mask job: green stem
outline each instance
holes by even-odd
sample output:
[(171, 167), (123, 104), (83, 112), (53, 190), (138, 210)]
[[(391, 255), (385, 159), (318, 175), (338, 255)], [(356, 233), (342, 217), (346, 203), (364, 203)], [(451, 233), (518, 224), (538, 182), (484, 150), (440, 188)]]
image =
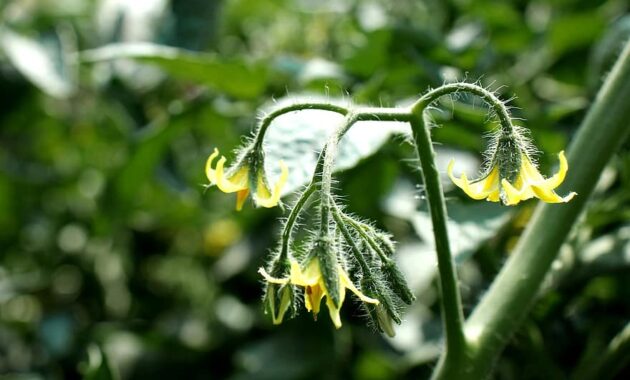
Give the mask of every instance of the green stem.
[(354, 113), (348, 113), (340, 127), (329, 138), (323, 150), (324, 158), (321, 175), (321, 201), (320, 205), (321, 229), (325, 236), (328, 236), (328, 230), (330, 226), (331, 192), (332, 178), (332, 173), (334, 169), (334, 162), (336, 157), (338, 144), (343, 135), (350, 129), (357, 119)]
[[(546, 274), (557, 255), (558, 250), (582, 211), (606, 164), (629, 135), (630, 108), (627, 103), (630, 98), (630, 42), (628, 42), (601, 89), (569, 148), (568, 159), (570, 170), (563, 187), (579, 194), (568, 204), (538, 204), (531, 221), (508, 260), (486, 294), (469, 318), (465, 326), (466, 336), (474, 351), (468, 363), (475, 370), (467, 378), (482, 379), (490, 375), (494, 363), (533, 302)], [(453, 379), (444, 375), (437, 378)]]
[(444, 197), (438, 169), (435, 163), (435, 154), (430, 136), (429, 127), (424, 119), (423, 108), (415, 108), (416, 112), (411, 122), (413, 135), (422, 170), (421, 175), (424, 185), (433, 225), (438, 263), (442, 310), (442, 318), (446, 336), (445, 349), (439, 366), (452, 362), (456, 363), (460, 361), (460, 357), (466, 353), (466, 343), (463, 331), (463, 315), (456, 271), (450, 249), (446, 222), (447, 216)]
[(502, 131), (506, 134), (512, 134), (514, 127), (512, 124), (510, 115), (508, 110), (504, 103), (492, 92), (478, 85), (466, 83), (451, 83), (439, 87), (426, 93), (412, 107), (413, 113), (419, 115), (432, 103), (442, 96), (454, 94), (461, 92), (470, 93), (479, 97), (493, 110), (499, 120)]
[(318, 110), (334, 112), (345, 116), (348, 112), (348, 108), (324, 102), (308, 102), (306, 103), (297, 103), (282, 107), (274, 110), (261, 119), (258, 129), (254, 138), (254, 142), (257, 147), (261, 147), (267, 130), (275, 118), (276, 118), (285, 114), (305, 110)]
[(307, 187), (302, 193), (295, 204), (291, 210), (283, 229), (282, 233), (281, 242), (281, 249), (279, 257), (279, 260), (286, 260), (288, 257), (288, 253), (291, 237), (293, 227), (302, 209), (310, 197), (317, 188), (316, 182), (311, 182)]
[(365, 232), (364, 227), (353, 219), (349, 217), (342, 213), (342, 217), (344, 222), (352, 226), (359, 234), (363, 238), (367, 241), (371, 248), (376, 252), (383, 263), (388, 263), (392, 261), (392, 259), (388, 257), (378, 244), (370, 235)]

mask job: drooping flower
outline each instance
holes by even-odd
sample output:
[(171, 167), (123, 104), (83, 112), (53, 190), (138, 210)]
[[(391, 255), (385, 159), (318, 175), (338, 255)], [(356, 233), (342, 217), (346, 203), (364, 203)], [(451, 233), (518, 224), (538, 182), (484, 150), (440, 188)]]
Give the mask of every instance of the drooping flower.
[(340, 328), (342, 325), (340, 317), (340, 309), (345, 298), (346, 289), (349, 289), (363, 301), (368, 303), (379, 304), (378, 300), (366, 296), (353, 284), (348, 275), (341, 265), (337, 264), (338, 283), (339, 293), (339, 305), (335, 304), (327, 290), (322, 272), (320, 266), (320, 261), (316, 256), (308, 260), (303, 270), (297, 261), (291, 258), (291, 269), (289, 278), (275, 278), (271, 276), (261, 267), (258, 272), (270, 283), (279, 284), (291, 284), (304, 287), (304, 296), (305, 306), (308, 311), (313, 313), (314, 317), (319, 313), (322, 299), (326, 296), (326, 304), (328, 308), (330, 317), (336, 328)]
[[(467, 195), (476, 200), (485, 199), (494, 202), (502, 201), (506, 205), (516, 205), (521, 201), (536, 197), (548, 203), (564, 203), (569, 201), (577, 194), (573, 191), (563, 198), (553, 191), (564, 181), (568, 168), (568, 164), (563, 151), (559, 153), (560, 166), (558, 172), (550, 178), (545, 179), (540, 173), (526, 152), (521, 151), (516, 160), (504, 160), (500, 157), (493, 159), (493, 165), (482, 178), (469, 181), (464, 173), (459, 179), (453, 175), (454, 160), (448, 164), (448, 174), (453, 183), (464, 191)], [(517, 161), (516, 168), (507, 170), (502, 165), (514, 166)]]
[(250, 150), (239, 159), (236, 164), (226, 170), (225, 167), (226, 158), (222, 155), (217, 163), (215, 168), (212, 167), (213, 162), (219, 155), (219, 151), (215, 148), (213, 152), (209, 157), (206, 163), (205, 169), (206, 175), (211, 185), (215, 185), (222, 191), (226, 193), (231, 193), (236, 192), (236, 210), (240, 211), (250, 192), (253, 191), (253, 197), (254, 203), (258, 206), (269, 208), (278, 205), (280, 201), (281, 191), (287, 180), (288, 176), (288, 169), (286, 165), (283, 161), (279, 162), (281, 173), (280, 178), (271, 190), (264, 172), (264, 167), (262, 154), (254, 149)]

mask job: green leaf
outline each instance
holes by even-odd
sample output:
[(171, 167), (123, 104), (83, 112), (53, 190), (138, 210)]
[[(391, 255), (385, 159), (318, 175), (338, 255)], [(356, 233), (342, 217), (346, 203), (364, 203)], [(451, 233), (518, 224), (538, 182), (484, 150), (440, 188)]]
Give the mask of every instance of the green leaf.
[(54, 97), (65, 98), (73, 94), (76, 89), (65, 61), (60, 42), (54, 38), (46, 41), (42, 39), (38, 40), (18, 34), (6, 28), (0, 28), (0, 47), (5, 53), (15, 68), (27, 79), (45, 93)]
[(252, 98), (261, 94), (266, 85), (267, 72), (264, 66), (259, 64), (251, 64), (239, 59), (227, 60), (213, 54), (196, 52), (167, 46), (149, 43), (115, 43), (98, 48), (81, 52), (78, 56), (78, 60), (83, 63), (91, 63), (121, 59), (133, 59), (138, 61), (155, 65), (176, 78), (192, 81), (215, 89), (236, 97), (247, 98)]
[[(275, 183), (280, 174), (279, 160), (283, 160), (289, 168), (289, 177), (282, 193), (287, 194), (309, 182), (312, 176), (318, 156), (327, 139), (340, 124), (344, 117), (333, 112), (317, 110), (304, 110), (283, 115), (274, 120), (267, 131), (264, 148), (266, 153), (265, 165), (267, 173), (271, 173), (271, 182)], [(410, 133), (408, 123), (364, 121), (356, 123), (340, 141), (336, 163), (336, 171), (352, 168), (360, 161), (376, 152), (390, 137), (396, 134)], [(315, 97), (292, 97), (280, 100), (273, 108), (288, 103), (295, 103), (301, 100), (314, 102)], [(339, 100), (325, 99), (321, 101), (342, 104), (346, 104)]]

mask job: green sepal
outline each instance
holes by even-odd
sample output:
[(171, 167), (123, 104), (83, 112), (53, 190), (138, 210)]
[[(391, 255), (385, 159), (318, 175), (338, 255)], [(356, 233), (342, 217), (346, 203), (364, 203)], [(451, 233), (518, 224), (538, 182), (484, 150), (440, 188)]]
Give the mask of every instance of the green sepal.
[(335, 245), (329, 236), (321, 236), (316, 239), (314, 247), (313, 247), (315, 256), (319, 259), (320, 268), (328, 296), (336, 307), (340, 308), (341, 304), (339, 286), (338, 262), (336, 253), (334, 249)]
[(522, 158), (520, 157), (523, 153), (517, 137), (513, 134), (506, 135), (501, 134), (498, 139), (495, 155), (493, 160), (495, 165), (497, 165), (499, 169), (499, 175), (501, 179), (505, 179), (510, 183), (514, 183), (520, 171)]
[(297, 309), (295, 306), (295, 290), (293, 286), (288, 284), (283, 285), (268, 283), (266, 289), (263, 301), (265, 309), (265, 312), (271, 315), (273, 323), (277, 325), (283, 322), (284, 317), (287, 312), (289, 313), (289, 318), (293, 318), (297, 313)]
[(416, 298), (409, 287), (405, 278), (403, 274), (399, 269), (396, 264), (393, 260), (383, 264), (383, 270), (385, 277), (385, 279), (390, 286), (392, 290), (405, 304), (410, 305)]
[[(274, 324), (278, 324), (282, 323), (284, 317), (287, 312), (289, 313), (289, 318), (293, 318), (297, 313), (295, 298), (296, 291), (294, 286), (289, 284), (279, 285), (281, 284), (267, 283), (263, 300), (264, 307), (266, 313), (271, 315)], [(288, 259), (282, 260), (278, 259), (273, 261), (269, 272), (272, 277), (279, 278), (284, 278), (289, 276), (290, 270), (290, 263)]]
[(377, 305), (364, 303), (364, 306), (372, 323), (376, 326), (379, 331), (384, 333), (391, 337), (395, 335), (392, 325), (392, 320), (398, 324), (402, 323), (394, 303), (388, 291), (379, 283), (368, 277), (364, 277), (361, 282), (361, 289), (363, 293), (372, 298), (378, 299), (381, 302)]

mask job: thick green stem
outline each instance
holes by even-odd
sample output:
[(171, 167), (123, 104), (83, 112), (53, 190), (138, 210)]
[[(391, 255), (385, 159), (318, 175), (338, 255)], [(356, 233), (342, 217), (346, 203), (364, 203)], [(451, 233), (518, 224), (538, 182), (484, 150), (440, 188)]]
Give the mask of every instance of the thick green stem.
[(424, 185), (433, 225), (438, 263), (442, 308), (442, 317), (446, 339), (445, 349), (439, 367), (452, 362), (454, 370), (457, 363), (461, 361), (460, 357), (466, 354), (466, 343), (463, 331), (463, 315), (456, 271), (450, 249), (446, 220), (447, 216), (444, 197), (438, 169), (435, 163), (435, 154), (432, 144), (429, 127), (424, 119), (423, 108), (419, 108), (411, 120), (412, 131), (420, 163), (422, 169), (421, 174)]
[[(579, 193), (572, 201), (566, 204), (553, 204), (539, 203), (529, 224), (507, 262), (465, 325), (466, 336), (473, 351), (468, 363), (475, 370), (467, 378), (484, 379), (491, 373), (494, 363), (533, 302), (541, 284), (563, 242), (582, 211), (606, 164), (629, 135), (630, 108), (627, 103), (630, 98), (630, 41), (624, 49), (601, 89), (569, 148), (568, 160), (570, 169), (563, 188)], [(438, 372), (438, 378), (454, 379)]]

